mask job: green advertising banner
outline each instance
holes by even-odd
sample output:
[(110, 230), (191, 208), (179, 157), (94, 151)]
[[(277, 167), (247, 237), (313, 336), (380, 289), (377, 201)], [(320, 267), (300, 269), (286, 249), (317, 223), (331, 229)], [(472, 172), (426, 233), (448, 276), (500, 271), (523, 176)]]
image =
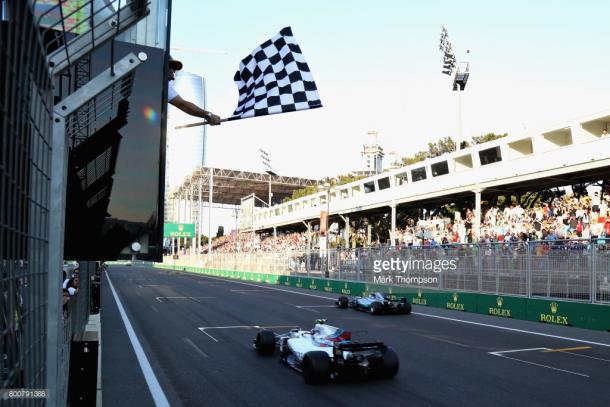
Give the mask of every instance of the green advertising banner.
[(341, 295), (357, 296), (376, 291), (388, 293), (397, 297), (404, 296), (413, 304), (447, 309), (460, 312), (472, 312), (502, 318), (510, 318), (534, 321), (541, 323), (585, 328), (610, 332), (610, 306), (606, 305), (546, 299), (529, 298), (518, 296), (498, 295), (467, 292), (456, 292), (441, 290), (375, 284), (319, 278), (279, 275), (229, 270), (209, 269), (177, 265), (155, 264), (154, 267), (171, 269), (235, 279), (276, 284), (288, 287), (303, 288), (324, 292), (337, 297)]
[(184, 224), (168, 223), (164, 223), (164, 232), (163, 237), (175, 237), (180, 238), (182, 237), (191, 238), (195, 237), (195, 224)]

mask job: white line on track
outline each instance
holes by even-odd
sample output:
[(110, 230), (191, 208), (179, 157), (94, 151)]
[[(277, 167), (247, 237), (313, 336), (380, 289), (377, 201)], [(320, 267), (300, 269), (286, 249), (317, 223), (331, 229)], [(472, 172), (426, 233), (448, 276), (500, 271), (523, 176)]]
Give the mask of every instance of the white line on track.
[(209, 337), (217, 343), (220, 342), (217, 339), (208, 333), (203, 329), (199, 328), (200, 331)]
[(205, 275), (199, 277), (207, 278), (220, 281), (237, 284), (260, 288), (263, 289), (278, 291), (301, 295), (306, 296), (331, 300), (335, 301), (337, 299), (334, 298), (312, 294), (299, 292), (273, 287), (267, 287), (254, 284), (237, 281), (229, 280)]
[(590, 378), (590, 376), (583, 373), (576, 372), (542, 364), (532, 362), (512, 357), (506, 356), (502, 354), (498, 354), (497, 352), (490, 352), (492, 355), (516, 361), (523, 363), (545, 368), (566, 373), (575, 375), (583, 377)]
[(206, 358), (210, 357), (202, 350), (196, 345), (192, 342), (190, 338), (184, 337), (183, 340), (189, 345), (199, 354), (203, 357)]
[(432, 340), (445, 343), (454, 345), (466, 348), (472, 348), (469, 345), (458, 342), (443, 338), (432, 335), (415, 334), (422, 337)]
[(516, 349), (511, 350), (488, 352), (488, 353), (493, 355), (500, 356), (500, 354), (509, 353), (521, 352), (525, 352), (541, 350), (548, 350), (548, 348), (540, 347), (536, 348)]
[(295, 307), (302, 310), (311, 312), (320, 314), (320, 311), (318, 311), (314, 309), (309, 309), (304, 307), (296, 306)]
[(174, 297), (170, 296), (168, 297), (155, 297), (155, 298), (158, 302), (162, 303), (161, 299), (188, 299), (198, 302), (200, 302), (196, 299), (212, 299), (217, 297), (180, 297), (176, 296)]
[(607, 347), (610, 347), (610, 344), (590, 341), (586, 340), (543, 333), (539, 332), (525, 330), (489, 324), (446, 317), (435, 315), (428, 314), (417, 312), (411, 312), (414, 314), (434, 318), (453, 321), (456, 322), (474, 325), (487, 327), (504, 330), (540, 336), (547, 337), (569, 341), (589, 344)]
[(586, 358), (596, 360), (603, 362), (610, 362), (610, 360), (608, 359), (596, 357), (588, 355), (574, 353), (569, 351), (558, 351), (558, 353), (566, 354), (574, 356)]
[(337, 308), (336, 306), (332, 305), (295, 305), (295, 307), (300, 308)]
[[(610, 344), (597, 342), (574, 338), (555, 335), (538, 332), (495, 325), (446, 317), (418, 312), (412, 312), (412, 314), (432, 318), (447, 320), (455, 322), (480, 326), (509, 331), (533, 335), (546, 337), (581, 343), (584, 343), (601, 346), (610, 348)], [(208, 276), (199, 276), (201, 277), (232, 283), (262, 288), (270, 290), (285, 292), (294, 294), (335, 301), (336, 298), (300, 292), (272, 287), (266, 287), (258, 285)]]
[(155, 375), (143, 349), (127, 316), (123, 306), (115, 290), (107, 272), (106, 277), (108, 281), (120, 314), (124, 324), (131, 343), (147, 384), (156, 407), (169, 407), (170, 405)]
[(276, 325), (270, 326), (248, 325), (240, 325), (236, 326), (222, 326), (202, 327), (196, 328), (205, 334), (213, 340), (218, 343), (220, 341), (206, 331), (208, 330), (215, 329), (260, 329), (267, 328), (265, 329), (280, 328), (295, 328), (295, 325)]
[(232, 289), (231, 292), (243, 293), (250, 292), (267, 292), (267, 290), (261, 289), (236, 289), (238, 290)]
[(151, 304), (150, 306), (153, 311), (158, 312), (159, 312), (157, 308), (155, 307), (153, 307), (155, 306)]
[(320, 313), (321, 312), (314, 309), (308, 309), (311, 308), (335, 308), (335, 306), (325, 305), (305, 305), (301, 306), (295, 305), (296, 308), (316, 313)]

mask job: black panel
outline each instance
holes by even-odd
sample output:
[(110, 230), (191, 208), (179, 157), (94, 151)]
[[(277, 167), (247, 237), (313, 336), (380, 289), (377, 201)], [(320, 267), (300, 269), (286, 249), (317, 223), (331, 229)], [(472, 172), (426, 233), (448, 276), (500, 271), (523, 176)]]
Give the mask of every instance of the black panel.
[(411, 170), (412, 183), (413, 182), (415, 182), (426, 179), (426, 172), (425, 167), (421, 167), (416, 169)]
[(449, 173), (449, 170), (447, 161), (441, 161), (443, 162), (436, 163), (431, 165), (432, 176), (435, 177), (442, 175), (445, 175)]
[[(165, 140), (165, 123), (166, 107), (162, 100), (167, 82), (164, 67), (164, 50), (120, 42), (115, 43), (115, 61), (130, 53), (146, 52), (148, 59), (136, 69), (131, 96), (121, 103), (114, 118), (89, 135), (86, 140), (73, 140), (70, 151), (66, 218), (65, 257), (87, 260), (111, 260), (131, 257), (130, 245), (137, 240), (142, 247), (137, 259), (158, 261), (162, 259), (162, 244), (163, 178), (164, 165), (161, 161)], [(91, 73), (92, 78), (109, 67), (110, 47), (106, 46), (95, 52), (91, 59)]]
[(500, 147), (496, 147), (488, 149), (482, 150), (479, 152), (480, 162), (481, 160), (481, 165), (486, 165), (501, 161), (502, 160)]

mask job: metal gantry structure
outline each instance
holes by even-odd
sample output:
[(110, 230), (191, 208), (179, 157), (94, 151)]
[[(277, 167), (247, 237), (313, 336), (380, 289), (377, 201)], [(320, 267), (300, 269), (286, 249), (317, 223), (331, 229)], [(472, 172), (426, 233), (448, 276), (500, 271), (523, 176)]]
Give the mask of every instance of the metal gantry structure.
[[(254, 193), (263, 197), (267, 191), (270, 175), (268, 174), (237, 170), (206, 167), (200, 167), (184, 179), (183, 183), (171, 193), (171, 198), (175, 199), (187, 196), (198, 196), (201, 192), (202, 199), (207, 200), (212, 194), (215, 203), (229, 205), (239, 205), (242, 197)], [(275, 196), (282, 198), (290, 195), (294, 190), (318, 184), (316, 180), (297, 177), (271, 175), (271, 182), (275, 190)]]
[[(316, 185), (317, 180), (295, 177), (283, 176), (267, 173), (260, 173), (237, 170), (206, 167), (200, 167), (190, 175), (186, 177), (180, 186), (171, 192), (170, 198), (173, 202), (174, 214), (174, 220), (180, 222), (195, 223), (197, 236), (201, 235), (204, 229), (201, 215), (204, 201), (208, 201), (207, 208), (233, 208), (240, 205), (243, 197), (253, 194), (256, 196), (256, 200), (268, 206), (267, 202), (262, 200), (257, 196), (265, 196), (273, 186), (274, 197), (280, 200), (290, 196), (294, 190)], [(208, 231), (211, 236), (211, 221), (208, 219)], [(193, 247), (198, 250), (198, 238)], [(211, 251), (211, 239), (208, 244), (208, 252)]]

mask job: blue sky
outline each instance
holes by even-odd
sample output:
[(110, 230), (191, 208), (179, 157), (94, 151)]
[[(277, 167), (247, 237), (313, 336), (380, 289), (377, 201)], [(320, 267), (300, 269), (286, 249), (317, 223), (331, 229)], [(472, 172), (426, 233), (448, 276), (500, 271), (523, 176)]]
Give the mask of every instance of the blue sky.
[(200, 48), (209, 52), (172, 51), (174, 57), (183, 60), (186, 70), (204, 76), (207, 82), (208, 109), (224, 117), (230, 115), (236, 106), (237, 92), (233, 77), (241, 59), (285, 26), (290, 25), (316, 80), (324, 108), (315, 110), (230, 122), (208, 130), (208, 164), (217, 167), (262, 171), (258, 148), (267, 150), (278, 174), (318, 178), (358, 170), (361, 164), (360, 152), (369, 130), (377, 130), (385, 152), (395, 151), (401, 156), (410, 155), (424, 148), (428, 141), (457, 134), (457, 100), (448, 77), (441, 74), (442, 56), (437, 47), (441, 24), (447, 28), (459, 61), (470, 61), (472, 76), (463, 95), (463, 135), (467, 138), (491, 131), (515, 133), (534, 132), (540, 128), (560, 124), (576, 117), (610, 109), (609, 67), (610, 1), (519, 1), (501, 2), (479, 1), (381, 1), (311, 0), (304, 2), (270, 1), (217, 1), (173, 0), (171, 47)]

